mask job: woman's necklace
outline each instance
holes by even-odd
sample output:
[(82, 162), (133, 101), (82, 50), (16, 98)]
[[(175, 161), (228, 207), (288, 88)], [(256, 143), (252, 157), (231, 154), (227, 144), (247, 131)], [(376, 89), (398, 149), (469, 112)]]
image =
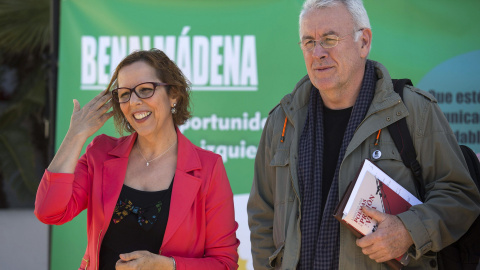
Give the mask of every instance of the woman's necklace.
[(150, 162), (151, 162), (159, 158), (167, 153), (176, 143), (176, 141), (174, 141), (165, 151), (156, 157), (152, 159), (149, 161), (145, 158), (137, 142), (137, 148), (138, 148), (141, 155), (146, 162), (146, 166), (149, 166)]

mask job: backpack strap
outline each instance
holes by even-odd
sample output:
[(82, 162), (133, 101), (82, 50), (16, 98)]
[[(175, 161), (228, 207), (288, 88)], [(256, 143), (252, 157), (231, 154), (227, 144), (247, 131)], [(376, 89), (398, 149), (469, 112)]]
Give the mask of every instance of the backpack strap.
[[(403, 118), (398, 121), (388, 126), (388, 130), (396, 146), (400, 153), (403, 162), (405, 166), (409, 168), (412, 172), (414, 177), (414, 182), (416, 189), (421, 201), (424, 201), (425, 190), (422, 184), (423, 180), (421, 166), (416, 158), (416, 153), (410, 133), (407, 125), (406, 118)], [(394, 87), (394, 91), (398, 93), (403, 101), (403, 90), (406, 85), (413, 85), (410, 79), (400, 79), (396, 80), (392, 80)]]

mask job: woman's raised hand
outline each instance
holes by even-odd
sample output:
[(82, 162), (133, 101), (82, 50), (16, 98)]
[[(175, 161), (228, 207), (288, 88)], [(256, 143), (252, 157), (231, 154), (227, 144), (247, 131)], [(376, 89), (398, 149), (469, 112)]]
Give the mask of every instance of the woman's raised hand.
[(84, 105), (82, 109), (77, 99), (73, 99), (74, 107), (73, 112), (71, 118), (69, 130), (74, 136), (79, 136), (77, 135), (85, 136), (85, 140), (96, 132), (104, 125), (107, 120), (113, 116), (113, 111), (107, 112), (112, 106), (111, 94), (107, 91), (103, 91), (95, 97), (85, 105)]
[(112, 106), (111, 96), (108, 90), (105, 90), (95, 97), (82, 108), (77, 100), (74, 100), (74, 106), (69, 129), (58, 151), (47, 169), (48, 171), (58, 173), (73, 173), (78, 160), (78, 158), (87, 139), (100, 129), (109, 118), (113, 116), (113, 111), (109, 112), (108, 111)]

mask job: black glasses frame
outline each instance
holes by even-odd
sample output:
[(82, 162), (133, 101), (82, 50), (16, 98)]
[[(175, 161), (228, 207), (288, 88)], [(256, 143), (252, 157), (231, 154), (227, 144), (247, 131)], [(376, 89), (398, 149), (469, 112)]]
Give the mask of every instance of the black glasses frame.
[[(141, 99), (145, 99), (149, 98), (153, 96), (158, 86), (167, 86), (171, 84), (156, 82), (143, 82), (137, 85), (132, 88), (124, 87), (120, 87), (116, 88), (111, 91), (112, 95), (112, 98), (119, 103), (124, 103), (129, 102), (130, 98), (131, 98), (132, 92), (135, 93), (136, 96)], [(146, 83), (150, 83), (153, 84), (154, 88), (151, 95), (147, 97), (141, 97), (135, 90), (139, 85), (146, 84)], [(131, 92), (130, 93), (128, 100), (121, 102), (119, 101), (118, 92), (119, 89), (127, 89)]]

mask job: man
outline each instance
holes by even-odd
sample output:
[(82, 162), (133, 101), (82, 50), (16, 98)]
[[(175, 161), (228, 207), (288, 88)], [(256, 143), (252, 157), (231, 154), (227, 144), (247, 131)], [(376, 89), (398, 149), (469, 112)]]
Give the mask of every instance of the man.
[[(369, 20), (361, 0), (307, 0), (300, 15), (300, 46), (303, 52), (308, 75), (298, 82), (293, 92), (285, 96), (270, 113), (263, 132), (256, 157), (254, 178), (248, 205), (253, 260), (255, 269), (385, 269), (381, 263), (408, 253), (411, 259), (408, 267), (414, 269), (431, 269), (437, 266), (435, 253), (456, 240), (466, 231), (478, 215), (479, 210), (474, 202), (479, 200), (479, 195), (468, 173), (463, 157), (448, 123), (431, 95), (408, 85), (404, 90), (405, 104), (394, 91), (391, 79), (385, 67), (378, 63), (367, 59), (370, 49), (372, 37)], [(406, 118), (423, 171), (425, 191), (425, 202), (397, 216), (384, 214), (372, 209), (364, 209), (364, 212), (379, 222), (377, 231), (358, 240), (345, 226), (340, 226), (332, 215), (349, 182), (353, 180), (364, 159), (369, 158), (407, 190), (418, 195), (410, 169), (405, 167), (386, 127), (404, 117)]]

